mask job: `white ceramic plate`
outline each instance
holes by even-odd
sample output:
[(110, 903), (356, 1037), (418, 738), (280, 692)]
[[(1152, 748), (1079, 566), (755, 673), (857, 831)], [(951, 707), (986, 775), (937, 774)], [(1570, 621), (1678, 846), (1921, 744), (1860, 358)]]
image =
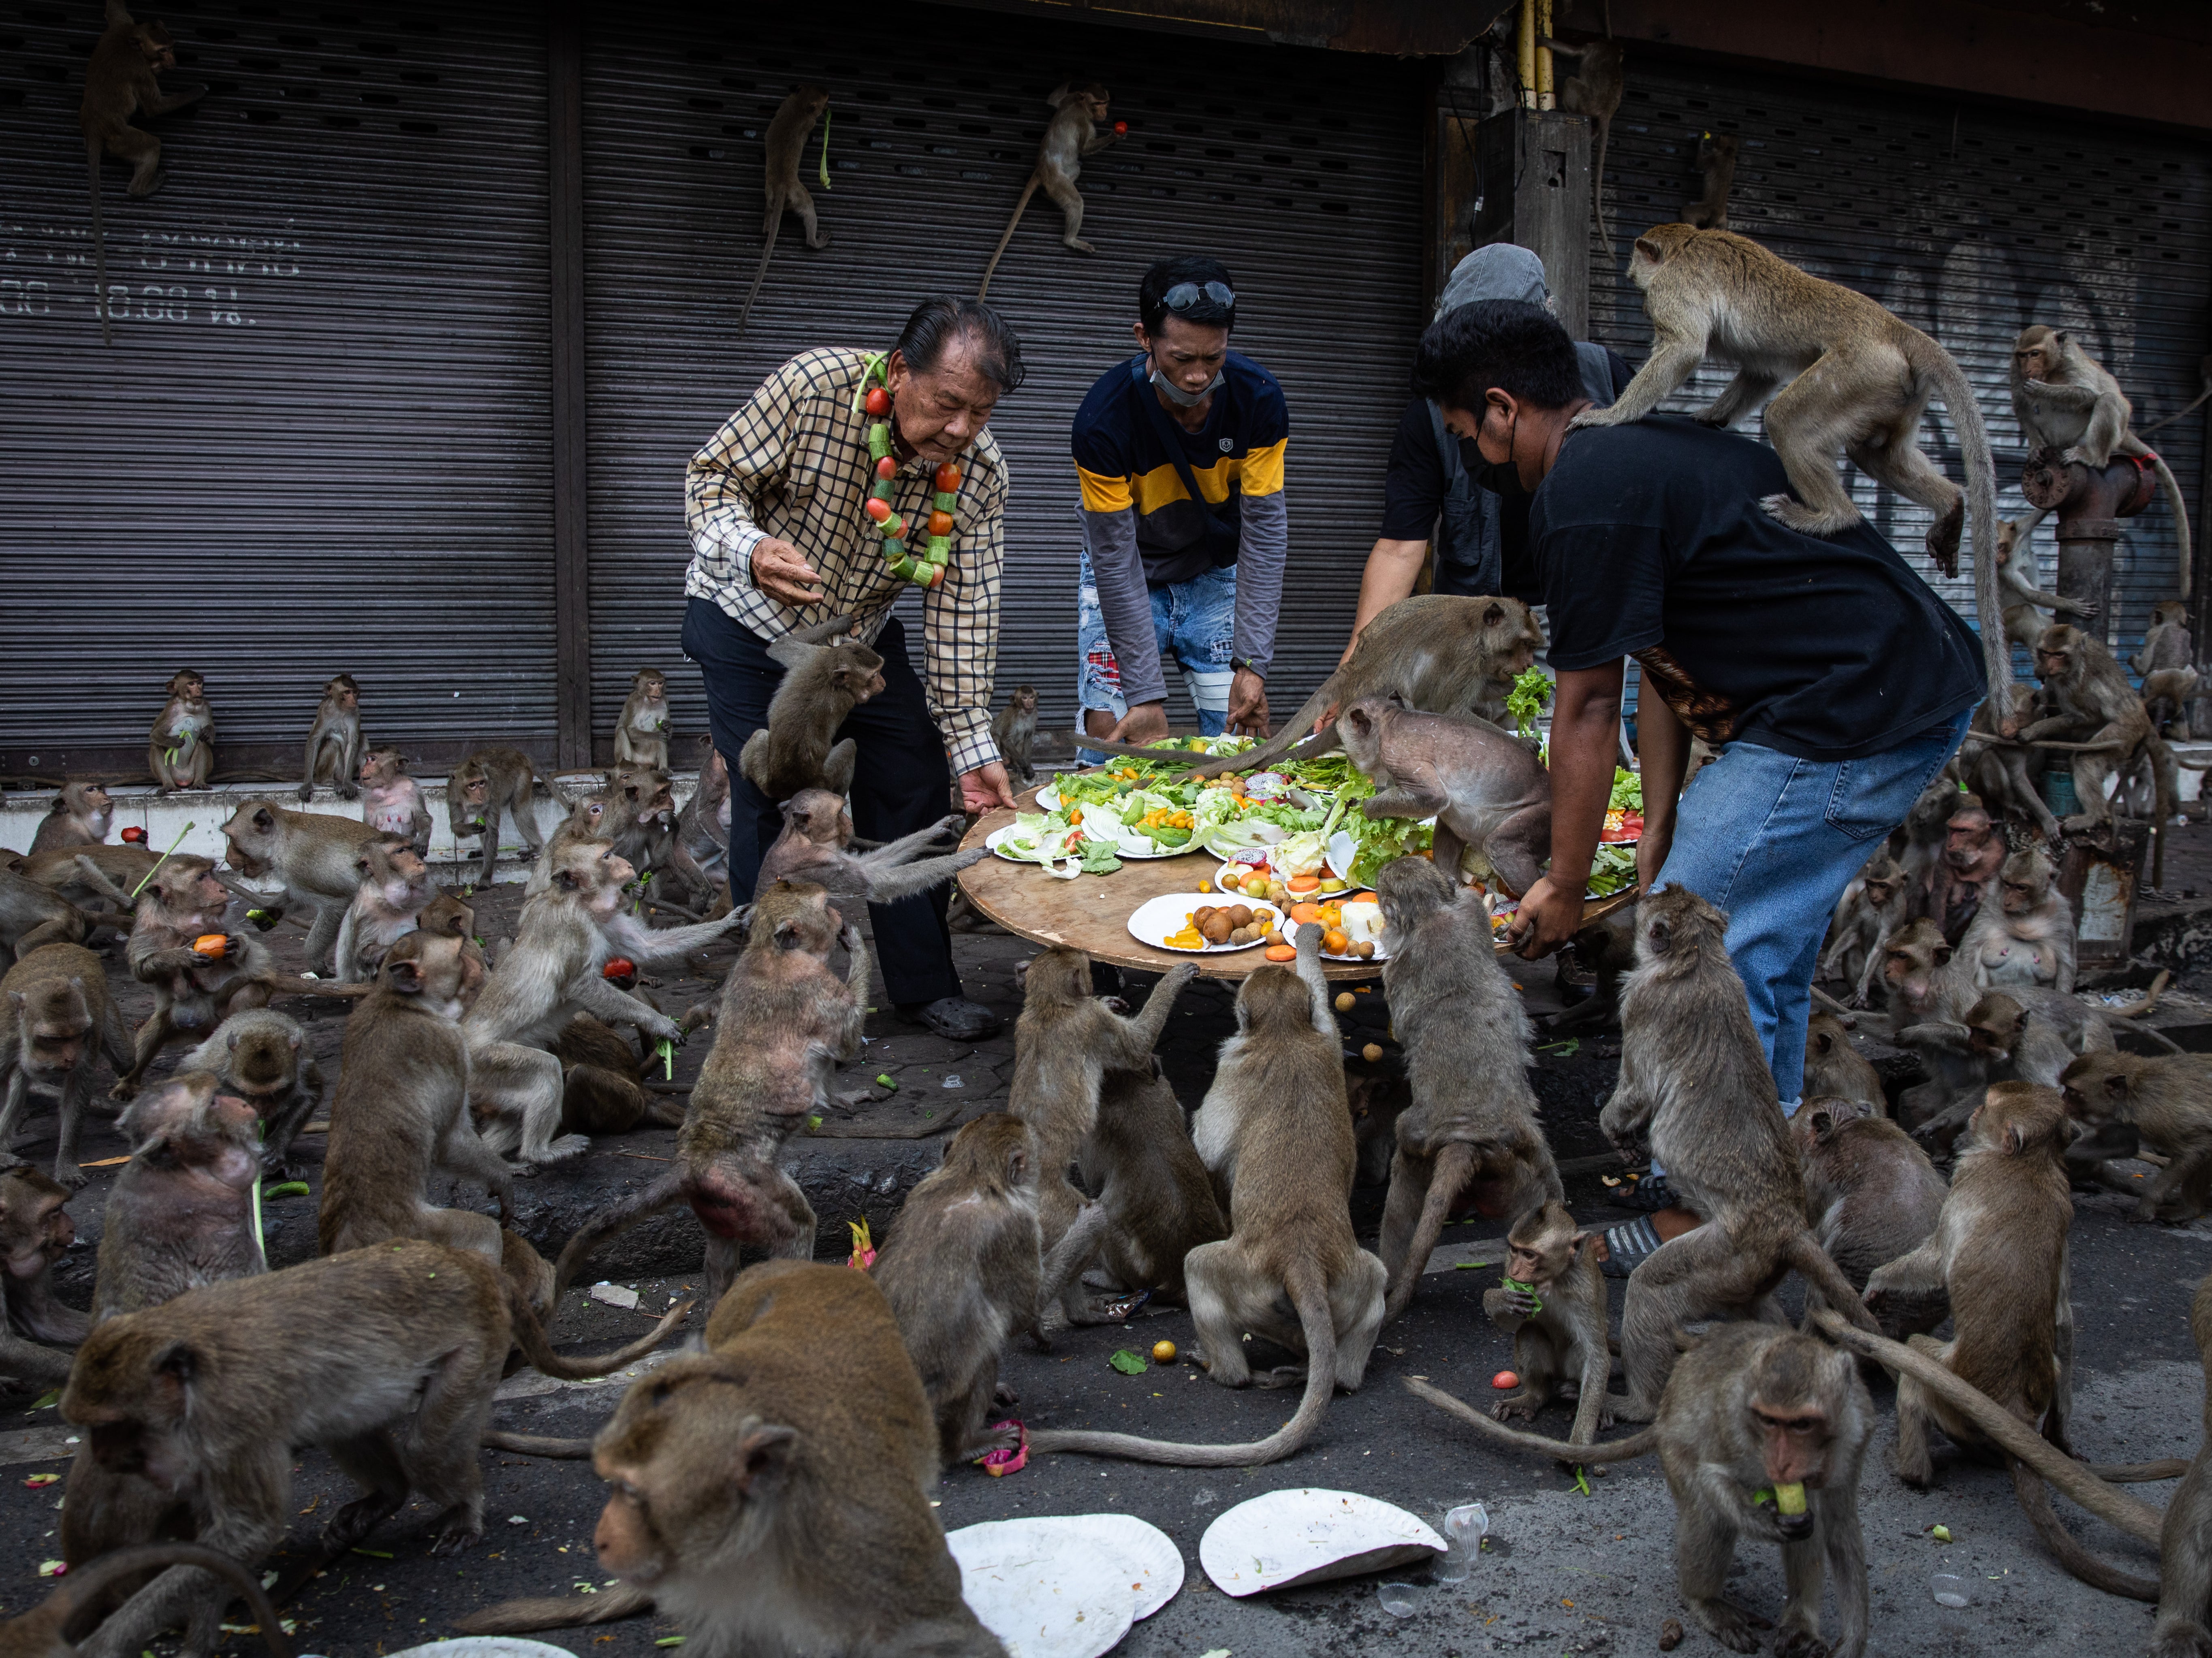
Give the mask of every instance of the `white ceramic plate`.
[(1237, 1505), (1218, 1516), (1204, 1533), (1200, 1548), (1200, 1564), (1216, 1586), (1232, 1597), (1377, 1571), (1439, 1556), (1447, 1551), (1443, 1539), (1417, 1516), (1388, 1503), (1355, 1493), (1306, 1488), (1276, 1491)]
[(1125, 1637), (1133, 1621), (1136, 1599), (1123, 1558), (1065, 1532), (1043, 1531), (1023, 1521), (980, 1523), (948, 1534), (945, 1540), (962, 1571), (963, 1598), (980, 1620), (1005, 1643), (1012, 1658), (1100, 1658)]
[(1127, 918), (1127, 930), (1141, 942), (1181, 954), (1231, 953), (1261, 947), (1262, 939), (1243, 944), (1210, 944), (1199, 950), (1165, 943), (1167, 934), (1182, 931), (1190, 913), (1210, 903), (1219, 908), (1222, 899), (1217, 895), (1194, 893), (1170, 893), (1154, 897), (1137, 908)]

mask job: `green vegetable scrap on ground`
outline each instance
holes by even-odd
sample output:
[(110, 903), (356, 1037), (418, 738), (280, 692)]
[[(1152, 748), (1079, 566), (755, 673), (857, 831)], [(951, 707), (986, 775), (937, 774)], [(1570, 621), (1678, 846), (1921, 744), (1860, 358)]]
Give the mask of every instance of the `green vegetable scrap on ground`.
[(1127, 1350), (1119, 1350), (1109, 1357), (1109, 1363), (1120, 1373), (1132, 1376), (1144, 1374), (1149, 1367), (1146, 1361), (1141, 1357)]

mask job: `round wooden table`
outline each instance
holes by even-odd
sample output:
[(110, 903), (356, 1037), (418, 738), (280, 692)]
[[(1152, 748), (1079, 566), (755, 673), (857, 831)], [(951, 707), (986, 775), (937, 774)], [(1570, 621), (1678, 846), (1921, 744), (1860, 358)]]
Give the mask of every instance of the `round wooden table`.
[[(1181, 962), (1194, 964), (1201, 976), (1239, 981), (1265, 963), (1264, 949), (1259, 945), (1232, 952), (1198, 954), (1167, 950), (1141, 943), (1127, 930), (1127, 919), (1141, 903), (1166, 893), (1188, 894), (1194, 905), (1223, 902), (1221, 896), (1198, 891), (1200, 880), (1211, 880), (1221, 860), (1202, 851), (1165, 859), (1124, 859), (1120, 872), (1104, 877), (1085, 875), (1072, 880), (1051, 877), (1039, 865), (990, 856), (964, 870), (957, 878), (974, 907), (1009, 931), (1038, 944), (1079, 948), (1097, 962), (1158, 975)], [(1340, 963), (1323, 958), (1324, 975), (1331, 981), (1371, 981), (1380, 977), (1379, 963)], [(990, 834), (1012, 823), (1015, 813), (1001, 809), (985, 816), (963, 837), (962, 848), (981, 846)], [(1618, 907), (1624, 896), (1585, 904), (1586, 922)], [(1020, 811), (1037, 811), (1033, 789), (1018, 797)]]

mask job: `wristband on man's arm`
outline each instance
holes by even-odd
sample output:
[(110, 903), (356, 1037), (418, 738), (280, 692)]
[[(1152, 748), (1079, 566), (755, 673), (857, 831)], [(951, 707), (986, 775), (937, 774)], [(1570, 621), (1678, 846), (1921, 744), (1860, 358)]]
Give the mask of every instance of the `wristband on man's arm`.
[(1267, 676), (1263, 671), (1247, 657), (1233, 656), (1230, 659), (1230, 664), (1234, 670), (1249, 671), (1264, 681)]

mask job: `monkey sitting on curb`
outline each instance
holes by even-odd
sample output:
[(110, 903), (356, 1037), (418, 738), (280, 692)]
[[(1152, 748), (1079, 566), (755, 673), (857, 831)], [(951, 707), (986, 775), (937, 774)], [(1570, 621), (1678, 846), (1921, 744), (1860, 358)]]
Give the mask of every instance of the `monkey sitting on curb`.
[(503, 815), (513, 821), (534, 861), (541, 852), (543, 835), (536, 814), (534, 788), (537, 780), (532, 762), (517, 749), (496, 746), (476, 750), (455, 768), (447, 781), (449, 826), (456, 843), (472, 835), (479, 838), (481, 862), (476, 884), (488, 888), (493, 882)]
[(928, 1503), (939, 1471), (930, 1407), (883, 1296), (869, 1275), (824, 1264), (778, 1260), (750, 1267), (716, 1305), (706, 1329), (707, 1351), (678, 1356), (630, 1388), (595, 1444), (594, 1466), (612, 1487), (595, 1535), (600, 1565), (623, 1581), (589, 1596), (514, 1600), (465, 1616), (458, 1625), (469, 1634), (508, 1634), (617, 1621), (651, 1610), (681, 1625), (687, 1642), (708, 1652), (1006, 1658), (1005, 1647), (979, 1623), (962, 1596), (962, 1577)]
[(113, 808), (109, 791), (100, 784), (72, 779), (66, 780), (35, 831), (29, 850), (33, 854), (59, 847), (94, 846), (105, 843), (112, 822)]
[[(1585, 1465), (1614, 1465), (1657, 1449), (1676, 1509), (1674, 1556), (1680, 1594), (1692, 1617), (1715, 1638), (1738, 1653), (1758, 1650), (1762, 1624), (1724, 1597), (1738, 1536), (1780, 1545), (1789, 1597), (1773, 1640), (1777, 1654), (1832, 1653), (1837, 1658), (1864, 1658), (1869, 1619), (1869, 1582), (1856, 1503), (1863, 1461), (1875, 1419), (1871, 1399), (1850, 1358), (1814, 1338), (1765, 1323), (1726, 1323), (1692, 1343), (1672, 1370), (1651, 1426), (1624, 1441), (1580, 1446), (1501, 1426), (1483, 1412), (1424, 1381), (1407, 1379), (1407, 1389), (1474, 1428), (1484, 1439)], [(1841, 1629), (1832, 1647), (1821, 1643), (1820, 1619), (1825, 1573), (1832, 1573)]]
[(361, 759), (358, 770), (364, 822), (382, 834), (398, 838), (410, 845), (418, 857), (428, 858), (434, 824), (419, 783), (406, 774), (404, 759), (398, 750), (386, 747), (369, 751)]
[(185, 668), (173, 676), (167, 688), (168, 699), (149, 732), (149, 768), (157, 781), (156, 795), (204, 787), (215, 769), (215, 721), (204, 693), (204, 678), (198, 671)]
[(1507, 1284), (1485, 1292), (1483, 1309), (1495, 1324), (1511, 1336), (1519, 1388), (1492, 1403), (1492, 1414), (1501, 1422), (1517, 1415), (1533, 1420), (1556, 1394), (1572, 1394), (1578, 1402), (1569, 1443), (1587, 1446), (1613, 1422), (1607, 1403), (1612, 1361), (1608, 1339), (1608, 1299), (1605, 1279), (1587, 1233), (1580, 1232), (1563, 1201), (1554, 1197), (1516, 1219), (1508, 1235)]
[(638, 670), (619, 715), (613, 742), (617, 764), (666, 769), (669, 760), (669, 719), (665, 675), (658, 669)]
[(363, 740), (358, 704), (358, 686), (350, 675), (342, 673), (328, 681), (306, 743), (303, 776), (296, 794), (303, 805), (311, 801), (318, 783), (334, 784), (344, 799), (359, 799)]

